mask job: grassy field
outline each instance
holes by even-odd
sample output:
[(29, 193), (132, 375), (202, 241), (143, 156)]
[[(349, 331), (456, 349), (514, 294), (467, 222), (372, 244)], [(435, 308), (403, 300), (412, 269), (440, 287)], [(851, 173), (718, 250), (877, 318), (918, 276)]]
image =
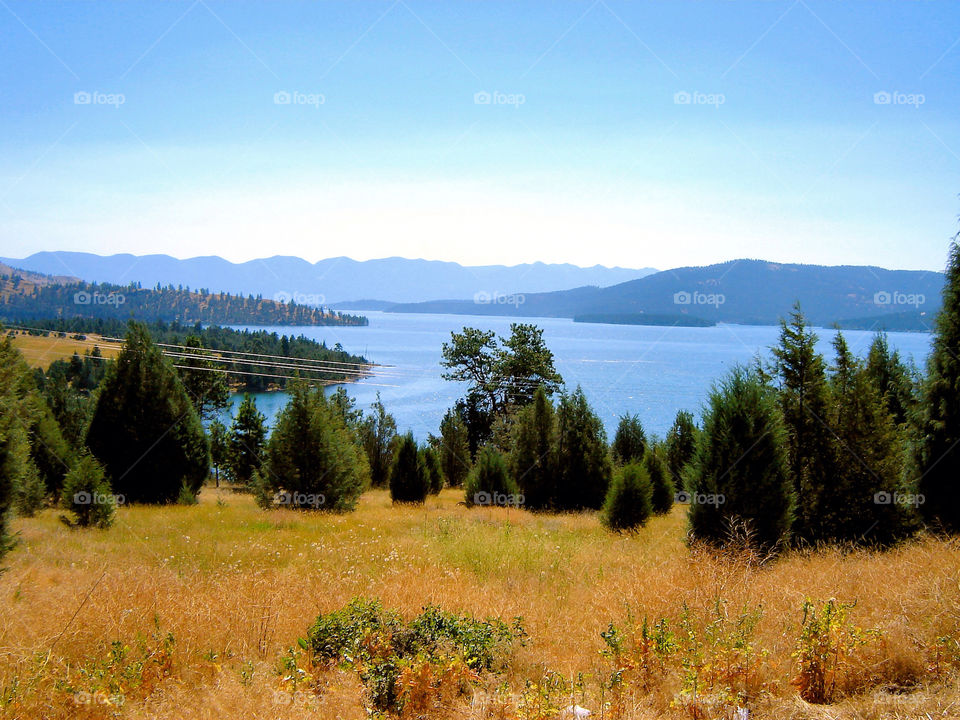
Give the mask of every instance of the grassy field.
[[(18, 349), (31, 367), (39, 367), (45, 369), (56, 360), (69, 359), (75, 352), (82, 357), (86, 352), (91, 351), (96, 343), (100, 340), (99, 336), (87, 334), (87, 340), (83, 341), (73, 339), (69, 334), (65, 337), (58, 337), (54, 334), (50, 337), (31, 335), (24, 332), (9, 331), (14, 347)], [(98, 346), (105, 357), (111, 358), (119, 354), (115, 343), (102, 343)]]
[[(960, 549), (954, 541), (923, 538), (887, 553), (826, 551), (790, 555), (763, 566), (686, 547), (683, 509), (653, 520), (637, 535), (621, 536), (605, 531), (595, 515), (535, 515), (514, 509), (464, 508), (459, 492), (449, 489), (420, 508), (394, 508), (383, 490), (365, 493), (356, 512), (342, 516), (259, 510), (248, 496), (207, 488), (197, 507), (123, 507), (108, 531), (78, 531), (60, 523), (56, 510), (14, 522), (20, 544), (6, 559), (0, 582), (0, 696), (9, 717), (80, 718), (366, 718), (362, 687), (353, 671), (312, 666), (296, 643), (319, 613), (338, 609), (355, 596), (375, 597), (409, 617), (431, 602), (447, 610), (508, 619), (521, 615), (530, 640), (515, 651), (502, 676), (481, 678), (473, 694), (444, 700), (425, 717), (547, 718), (573, 702), (591, 710), (594, 718), (732, 717), (736, 704), (720, 702), (723, 685), (747, 691), (751, 718), (960, 718), (960, 695), (955, 686), (956, 640), (960, 623)], [(812, 705), (801, 700), (795, 686), (797, 645), (805, 599), (855, 602), (848, 624), (879, 632), (861, 637), (845, 623), (834, 629), (837, 645), (834, 704)], [(668, 619), (681, 645), (667, 664), (645, 666), (639, 652), (610, 658), (600, 635), (613, 621), (630, 636), (643, 617)], [(298, 692), (290, 695), (290, 662), (310, 673)], [(608, 686), (613, 671), (622, 677), (619, 693)], [(691, 672), (697, 676), (695, 695), (689, 693)]]

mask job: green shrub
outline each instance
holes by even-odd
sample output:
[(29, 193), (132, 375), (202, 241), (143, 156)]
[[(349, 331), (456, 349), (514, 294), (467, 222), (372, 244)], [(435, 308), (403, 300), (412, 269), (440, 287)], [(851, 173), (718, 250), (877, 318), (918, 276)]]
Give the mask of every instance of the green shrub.
[(430, 446), (426, 446), (419, 451), (420, 461), (422, 464), (427, 477), (429, 492), (431, 494), (439, 494), (444, 485), (444, 480), (437, 451)]
[(647, 452), (644, 457), (643, 464), (650, 480), (652, 490), (651, 503), (653, 512), (657, 514), (665, 514), (670, 511), (674, 503), (676, 490), (668, 467), (658, 447)]
[(61, 507), (71, 512), (73, 517), (64, 519), (71, 525), (81, 527), (91, 527), (108, 528), (113, 522), (117, 499), (111, 492), (111, 487), (105, 477), (103, 467), (90, 455), (81, 455), (65, 477), (60, 500)]
[(24, 471), (14, 483), (13, 503), (16, 513), (22, 517), (32, 517), (43, 508), (46, 502), (46, 484), (32, 461), (28, 460), (25, 464)]
[(618, 531), (635, 529), (645, 524), (651, 513), (651, 501), (652, 489), (646, 468), (641, 463), (629, 463), (616, 472), (610, 486), (603, 510), (603, 520), (608, 527)]
[(509, 473), (504, 455), (492, 446), (488, 445), (482, 448), (478, 454), (475, 464), (465, 484), (465, 498), (467, 506), (478, 505), (492, 505), (519, 504), (516, 485)]
[(647, 443), (646, 436), (638, 416), (626, 414), (620, 418), (612, 447), (612, 453), (615, 461), (621, 464), (642, 460), (645, 452)]
[(396, 503), (423, 503), (430, 489), (428, 476), (412, 433), (408, 433), (399, 440), (390, 475), (389, 487), (392, 501)]

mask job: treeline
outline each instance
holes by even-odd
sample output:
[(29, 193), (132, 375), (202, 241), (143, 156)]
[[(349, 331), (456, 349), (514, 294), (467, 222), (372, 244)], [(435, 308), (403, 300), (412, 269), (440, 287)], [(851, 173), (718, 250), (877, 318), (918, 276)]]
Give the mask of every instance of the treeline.
[[(362, 375), (367, 362), (364, 357), (350, 354), (338, 344), (331, 348), (323, 341), (317, 341), (304, 336), (282, 335), (264, 330), (239, 330), (220, 326), (158, 321), (145, 325), (154, 341), (166, 345), (194, 346), (196, 358), (184, 358), (174, 364), (193, 364), (202, 367), (215, 367), (226, 372), (231, 384), (245, 392), (260, 392), (277, 387), (282, 388), (297, 374), (302, 378), (330, 383), (349, 381)], [(37, 319), (30, 322), (30, 333), (39, 335), (41, 331), (85, 337), (87, 333), (109, 338), (123, 338), (127, 332), (128, 322), (113, 318), (88, 319), (76, 318)], [(202, 360), (202, 356), (210, 355), (210, 351), (225, 351), (214, 363)], [(286, 367), (297, 360), (308, 361), (297, 368)], [(313, 362), (323, 370), (307, 370)], [(275, 356), (284, 359), (279, 361), (257, 356)], [(233, 355), (229, 353), (244, 353), (248, 355)], [(195, 374), (207, 371), (199, 368)]]
[(366, 317), (291, 302), (286, 303), (251, 295), (241, 296), (172, 286), (143, 288), (137, 283), (118, 285), (104, 283), (34, 284), (15, 274), (0, 276), (0, 317), (8, 322), (19, 322), (48, 317), (67, 318), (137, 319), (150, 322), (163, 322), (271, 325), (368, 325)]

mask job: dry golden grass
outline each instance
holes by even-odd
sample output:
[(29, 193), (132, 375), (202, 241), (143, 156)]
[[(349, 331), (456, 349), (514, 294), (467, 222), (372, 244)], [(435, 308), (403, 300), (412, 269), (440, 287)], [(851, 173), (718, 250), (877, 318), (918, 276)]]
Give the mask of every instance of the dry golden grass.
[[(600, 683), (611, 670), (599, 634), (612, 621), (625, 627), (628, 616), (678, 618), (684, 602), (696, 618), (709, 619), (718, 599), (733, 618), (745, 607), (764, 609), (753, 643), (770, 652), (756, 674), (764, 690), (753, 703), (751, 718), (958, 718), (960, 705), (952, 666), (930, 672), (931, 650), (940, 636), (956, 637), (960, 626), (960, 551), (955, 542), (926, 537), (886, 553), (825, 551), (789, 556), (759, 567), (687, 548), (683, 511), (653, 520), (635, 536), (619, 536), (603, 530), (595, 515), (535, 515), (517, 510), (459, 507), (460, 493), (448, 489), (421, 508), (393, 508), (385, 491), (368, 491), (356, 512), (342, 516), (259, 510), (248, 496), (207, 488), (196, 507), (120, 508), (115, 526), (106, 531), (77, 531), (60, 524), (55, 510), (14, 522), (21, 544), (4, 560), (7, 570), (0, 579), (0, 691), (11, 717), (250, 718), (367, 718), (357, 677), (346, 671), (322, 672), (314, 690), (280, 701), (278, 663), (319, 613), (339, 608), (356, 595), (375, 596), (409, 617), (431, 602), (451, 611), (523, 619), (531, 641), (517, 652), (504, 679), (515, 692), (550, 671), (569, 677), (584, 673), (584, 689), (571, 698), (601, 717)], [(858, 601), (851, 618), (860, 626), (884, 632), (850, 667), (848, 683), (855, 691), (831, 706), (807, 705), (790, 684), (803, 598)], [(78, 706), (75, 693), (108, 655), (112, 640), (136, 647), (139, 637), (153, 654), (140, 687), (131, 685), (122, 708), (95, 702)], [(625, 705), (624, 718), (690, 717), (675, 701), (678, 687), (667, 680), (648, 694), (632, 693)], [(446, 715), (480, 717), (485, 714), (467, 701)], [(158, 651), (167, 632), (176, 640), (169, 658)]]
[(69, 359), (75, 352), (82, 357), (85, 353), (92, 350), (97, 343), (104, 357), (113, 358), (119, 353), (115, 343), (107, 342), (102, 342), (100, 336), (87, 334), (87, 341), (74, 340), (69, 333), (66, 337), (30, 335), (24, 332), (8, 331), (12, 339), (13, 346), (18, 349), (27, 363), (32, 367), (48, 368), (55, 360)]

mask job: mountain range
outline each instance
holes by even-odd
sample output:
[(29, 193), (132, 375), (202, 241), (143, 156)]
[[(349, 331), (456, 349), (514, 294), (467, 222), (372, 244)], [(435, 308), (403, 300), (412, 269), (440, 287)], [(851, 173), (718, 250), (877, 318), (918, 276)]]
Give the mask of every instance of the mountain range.
[(892, 270), (868, 266), (826, 266), (776, 263), (762, 260), (744, 259), (706, 266), (676, 268), (604, 288), (582, 287), (558, 292), (487, 295), (480, 294), (470, 301), (454, 300), (389, 305), (381, 308), (393, 312), (445, 313), (479, 315), (568, 317), (590, 321), (624, 322), (625, 316), (640, 324), (646, 314), (659, 325), (672, 315), (680, 325), (721, 322), (751, 324), (774, 324), (787, 315), (795, 302), (799, 302), (809, 321), (824, 326), (854, 318), (860, 324), (875, 318), (877, 327), (884, 326), (883, 318), (896, 316), (902, 330), (906, 315), (912, 330), (925, 329), (940, 306), (944, 277), (940, 272)]
[(574, 265), (537, 263), (516, 265), (463, 266), (458, 263), (394, 257), (364, 261), (335, 257), (312, 263), (298, 257), (276, 256), (236, 264), (216, 256), (179, 259), (166, 255), (143, 255), (122, 254), (103, 256), (80, 252), (53, 251), (36, 253), (24, 259), (0, 258), (2, 262), (21, 269), (53, 275), (70, 275), (88, 282), (104, 282), (123, 285), (138, 281), (144, 286), (171, 285), (269, 298), (314, 305), (334, 305), (370, 298), (389, 303), (405, 303), (447, 299), (472, 299), (477, 293), (502, 294), (547, 292), (589, 285), (605, 287), (648, 275), (657, 271), (651, 268), (633, 269), (599, 266), (583, 268)]

